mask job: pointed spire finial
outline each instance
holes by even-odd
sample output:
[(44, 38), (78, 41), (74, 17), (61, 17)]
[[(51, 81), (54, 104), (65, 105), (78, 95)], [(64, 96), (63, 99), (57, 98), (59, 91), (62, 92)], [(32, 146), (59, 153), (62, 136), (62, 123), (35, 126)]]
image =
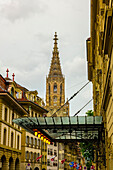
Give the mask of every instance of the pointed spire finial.
[(14, 78), (15, 74), (13, 72), (12, 78), (13, 76), (13, 80), (14, 82)]
[(57, 32), (55, 32), (54, 39), (52, 40), (56, 41), (54, 43), (54, 49), (53, 47), (55, 53), (56, 50), (56, 53), (58, 48), (57, 45), (57, 40), (58, 40), (57, 36)]
[(7, 73), (7, 79), (8, 77), (8, 71), (9, 73), (8, 67), (6, 71)]

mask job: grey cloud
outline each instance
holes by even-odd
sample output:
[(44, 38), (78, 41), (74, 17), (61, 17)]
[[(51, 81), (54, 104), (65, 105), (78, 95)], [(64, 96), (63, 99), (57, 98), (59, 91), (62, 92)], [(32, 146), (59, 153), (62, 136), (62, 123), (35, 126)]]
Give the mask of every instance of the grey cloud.
[(29, 18), (32, 14), (39, 13), (39, 14), (44, 12), (47, 8), (46, 4), (45, 3), (44, 5), (42, 0), (18, 0), (14, 1), (16, 0), (11, 0), (8, 4), (8, 1), (6, 4), (2, 4), (0, 8), (0, 15), (7, 18), (8, 19), (13, 22), (16, 20), (21, 19)]

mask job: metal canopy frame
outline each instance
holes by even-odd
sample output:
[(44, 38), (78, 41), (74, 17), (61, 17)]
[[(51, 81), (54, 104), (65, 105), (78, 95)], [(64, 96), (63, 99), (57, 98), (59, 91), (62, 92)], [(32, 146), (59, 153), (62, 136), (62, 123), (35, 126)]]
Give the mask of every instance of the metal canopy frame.
[(89, 140), (93, 142), (101, 140), (100, 139), (100, 133), (102, 130), (103, 129), (102, 116), (77, 116), (75, 117), (69, 116), (67, 117), (25, 117), (14, 119), (13, 122), (17, 124), (23, 128), (27, 131), (33, 134), (34, 134), (34, 129), (35, 129), (40, 132), (46, 137), (52, 141), (63, 142), (78, 142), (89, 141)]

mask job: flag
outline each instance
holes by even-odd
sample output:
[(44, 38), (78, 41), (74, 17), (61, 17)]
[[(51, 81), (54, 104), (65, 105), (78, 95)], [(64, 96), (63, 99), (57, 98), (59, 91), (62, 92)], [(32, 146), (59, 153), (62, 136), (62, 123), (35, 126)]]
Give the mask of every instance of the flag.
[(81, 167), (80, 165), (79, 170), (82, 170), (82, 166)]
[(73, 161), (69, 163), (70, 167), (73, 167), (74, 166), (74, 162)]
[(79, 164), (77, 164), (76, 169), (78, 170), (79, 168)]
[(77, 166), (76, 161), (73, 166), (73, 168), (76, 168)]
[(67, 160), (65, 159), (61, 161), (62, 164)]
[(37, 161), (44, 155), (42, 155), (38, 157), (36, 159)]
[(94, 170), (95, 169), (93, 165), (91, 166), (91, 170)]
[(51, 159), (51, 161), (55, 161), (54, 160), (56, 156), (53, 156)]

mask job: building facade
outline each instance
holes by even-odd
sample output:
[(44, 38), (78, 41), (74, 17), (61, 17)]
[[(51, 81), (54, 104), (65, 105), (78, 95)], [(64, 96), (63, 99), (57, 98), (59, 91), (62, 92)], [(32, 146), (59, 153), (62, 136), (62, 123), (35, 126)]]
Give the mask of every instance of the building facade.
[(104, 129), (99, 147), (96, 151), (96, 156), (95, 158), (97, 169), (105, 170), (112, 170), (113, 168), (113, 113), (113, 61), (113, 1), (111, 0), (91, 0), (91, 37), (87, 39), (87, 49), (88, 71), (88, 78), (91, 82), (92, 80), (93, 88), (93, 96), (94, 116), (99, 115), (103, 116)]
[(19, 104), (15, 98), (15, 86), (16, 86), (15, 82), (14, 82), (7, 78), (8, 79), (4, 79), (0, 74), (0, 169), (5, 170), (20, 170), (21, 162), (21, 144), (22, 132), (20, 127), (12, 122), (13, 119), (16, 118), (22, 117), (26, 115), (27, 115), (27, 111), (20, 105)]
[[(44, 115), (48, 112), (47, 110), (43, 108), (44, 104), (43, 100), (38, 96), (38, 92), (36, 90), (34, 91), (30, 91), (15, 82), (13, 76), (13, 80), (11, 80), (8, 76), (8, 71), (7, 74), (7, 78), (3, 78), (0, 74), (0, 168), (3, 170), (19, 170), (24, 169), (26, 170), (31, 168), (33, 170), (46, 170), (47, 168), (47, 144), (42, 141), (41, 140), (41, 139), (29, 133), (12, 122), (13, 119), (25, 116), (34, 117), (39, 117), (46, 116)], [(37, 157), (41, 156), (43, 154), (42, 158), (37, 161)]]

